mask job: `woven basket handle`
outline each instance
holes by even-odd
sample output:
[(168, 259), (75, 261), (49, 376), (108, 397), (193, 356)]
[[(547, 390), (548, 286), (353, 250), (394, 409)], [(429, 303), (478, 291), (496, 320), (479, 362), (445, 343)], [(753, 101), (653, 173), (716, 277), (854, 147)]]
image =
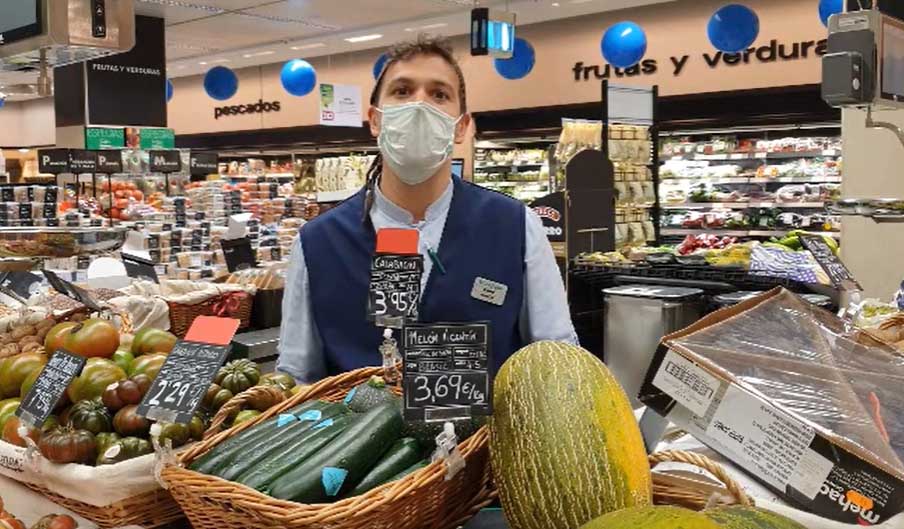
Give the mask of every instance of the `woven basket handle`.
[(750, 497), (746, 494), (742, 488), (725, 470), (722, 466), (703, 455), (676, 450), (653, 453), (649, 457), (650, 466), (654, 468), (657, 464), (667, 462), (674, 462), (690, 464), (708, 471), (720, 481), (737, 501), (741, 505), (748, 506), (752, 506), (754, 503)]
[(265, 385), (254, 386), (238, 394), (231, 399), (220, 408), (212, 420), (208, 429), (204, 432), (203, 439), (207, 439), (215, 435), (220, 432), (223, 425), (233, 414), (238, 412), (243, 406), (255, 398), (273, 397), (275, 402), (282, 402), (286, 397), (284, 392), (279, 388), (275, 386)]

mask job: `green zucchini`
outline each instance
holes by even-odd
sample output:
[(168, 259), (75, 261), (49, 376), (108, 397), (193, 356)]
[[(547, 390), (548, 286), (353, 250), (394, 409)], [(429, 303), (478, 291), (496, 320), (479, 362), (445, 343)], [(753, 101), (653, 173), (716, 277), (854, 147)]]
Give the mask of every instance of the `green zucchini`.
[(401, 479), (408, 475), (420, 470), (429, 466), (430, 462), (429, 460), (422, 460), (409, 467), (388, 479), (384, 483), (388, 483), (396, 481)]
[(355, 423), (332, 441), (328, 446), (273, 482), (268, 492), (274, 498), (306, 503), (319, 503), (340, 497), (342, 493), (349, 490), (366, 475), (368, 471), (399, 436), (403, 423), (400, 407), (394, 403), (384, 403), (361, 415)]
[(351, 410), (358, 413), (363, 413), (385, 402), (390, 402), (401, 403), (400, 398), (391, 392), (389, 390), (383, 378), (378, 376), (372, 376), (368, 381), (358, 385), (350, 390), (345, 400)]
[(358, 496), (389, 481), (393, 477), (421, 460), (422, 450), (418, 441), (412, 438), (402, 438), (395, 442), (387, 452), (373, 468), (347, 496)]
[(314, 454), (347, 428), (350, 424), (360, 417), (351, 413), (334, 419), (332, 425), (314, 430), (310, 430), (290, 443), (284, 445), (277, 451), (272, 454), (256, 468), (250, 470), (238, 477), (237, 482), (265, 493), (270, 484), (300, 464), (309, 457)]
[(215, 474), (221, 478), (233, 481), (259, 463), (267, 459), (269, 455), (277, 451), (283, 446), (309, 431), (315, 424), (319, 424), (325, 420), (331, 419), (350, 412), (344, 403), (331, 403), (323, 408), (321, 418), (315, 421), (295, 421), (273, 431), (270, 439), (262, 442), (260, 446), (254, 447), (241, 451), (227, 464), (218, 468)]
[[(191, 463), (188, 468), (202, 473), (211, 474), (222, 465), (230, 460), (232, 456), (239, 452), (246, 443), (254, 447), (263, 439), (269, 438), (278, 427), (278, 415), (277, 415), (224, 441)], [(283, 413), (298, 415), (310, 410), (321, 410), (330, 403), (321, 401), (308, 401)]]

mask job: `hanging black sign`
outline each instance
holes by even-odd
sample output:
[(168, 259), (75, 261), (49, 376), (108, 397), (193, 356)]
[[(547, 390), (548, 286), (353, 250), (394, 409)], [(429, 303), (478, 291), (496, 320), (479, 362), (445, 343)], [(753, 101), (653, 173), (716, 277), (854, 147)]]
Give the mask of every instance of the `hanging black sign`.
[(155, 173), (175, 173), (180, 172), (182, 168), (181, 161), (181, 152), (174, 150), (151, 150), (149, 154), (150, 163), (149, 164), (150, 172)]
[(150, 419), (187, 424), (193, 417), (217, 372), (222, 365), (229, 351), (228, 347), (179, 340), (169, 354), (150, 388), (138, 408), (137, 413)]
[(40, 427), (49, 417), (73, 379), (80, 374), (86, 362), (84, 357), (74, 355), (59, 349), (53, 354), (36, 379), (32, 387), (24, 397), (15, 414), (22, 422), (34, 427)]
[(37, 292), (43, 280), (39, 275), (28, 272), (18, 271), (12, 271), (0, 274), (0, 286), (13, 292), (18, 296), (26, 300), (33, 294)]
[(530, 207), (540, 218), (543, 224), (547, 237), (550, 242), (565, 242), (566, 238), (565, 201), (565, 196), (564, 192), (556, 192), (540, 198), (531, 203)]
[(86, 291), (68, 281), (62, 279), (55, 273), (49, 270), (43, 270), (42, 272), (52, 287), (58, 292), (84, 305), (94, 312), (101, 312), (103, 309)]
[(834, 286), (847, 289), (853, 287), (859, 290), (863, 289), (847, 268), (838, 258), (833, 250), (825, 241), (822, 236), (806, 234), (799, 235), (802, 244), (814, 257), (826, 273)]
[(466, 324), (407, 324), (402, 331), (404, 414), (407, 419), (436, 421), (480, 415), (490, 415), (492, 411), (491, 343), (490, 326), (486, 321)]
[(423, 272), (423, 256), (415, 255), (377, 254), (372, 259), (367, 310), (368, 321), (380, 322), (382, 326), (400, 327), (405, 321), (417, 322), (421, 288), (421, 280)]
[(39, 173), (58, 175), (70, 172), (69, 167), (70, 158), (68, 149), (40, 149), (38, 152), (38, 157)]
[(96, 151), (97, 165), (96, 173), (105, 174), (109, 175), (121, 173), (123, 172), (122, 160), (122, 152), (118, 150), (104, 150), (100, 151)]
[(190, 158), (190, 175), (198, 177), (204, 177), (211, 174), (218, 174), (218, 155), (215, 153), (191, 153)]
[(69, 150), (69, 164), (70, 172), (74, 174), (95, 174), (97, 171), (97, 159), (95, 151), (76, 149)]
[(129, 277), (151, 281), (155, 283), (159, 283), (159, 279), (153, 261), (128, 253), (122, 251), (121, 255), (124, 266)]
[(245, 237), (243, 238), (227, 240), (225, 239), (220, 241), (221, 245), (229, 272), (239, 271), (257, 267), (256, 258), (249, 239)]

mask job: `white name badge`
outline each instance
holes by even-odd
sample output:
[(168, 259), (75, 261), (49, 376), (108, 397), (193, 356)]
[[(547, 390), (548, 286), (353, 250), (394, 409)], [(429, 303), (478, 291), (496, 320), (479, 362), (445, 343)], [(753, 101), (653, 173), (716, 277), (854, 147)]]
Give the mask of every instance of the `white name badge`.
[(475, 299), (499, 306), (503, 305), (506, 297), (508, 288), (506, 285), (480, 277), (476, 277), (471, 293), (471, 296)]

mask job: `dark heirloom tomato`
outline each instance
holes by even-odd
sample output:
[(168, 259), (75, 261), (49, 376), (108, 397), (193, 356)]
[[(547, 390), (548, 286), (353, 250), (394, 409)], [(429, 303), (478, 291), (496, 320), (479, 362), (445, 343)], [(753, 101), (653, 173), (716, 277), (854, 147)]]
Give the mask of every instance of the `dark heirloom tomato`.
[(94, 434), (111, 431), (112, 427), (112, 419), (110, 414), (100, 397), (77, 402), (72, 408), (68, 416), (69, 424), (75, 429), (87, 430)]
[(150, 421), (146, 418), (137, 414), (137, 405), (128, 405), (117, 412), (113, 420), (114, 428), (116, 432), (125, 437), (132, 436), (146, 436), (150, 429)]
[(38, 444), (40, 451), (48, 460), (58, 463), (78, 463), (89, 464), (95, 460), (96, 454), (96, 443), (94, 435), (90, 431), (73, 429), (69, 427), (60, 427), (45, 433)]

